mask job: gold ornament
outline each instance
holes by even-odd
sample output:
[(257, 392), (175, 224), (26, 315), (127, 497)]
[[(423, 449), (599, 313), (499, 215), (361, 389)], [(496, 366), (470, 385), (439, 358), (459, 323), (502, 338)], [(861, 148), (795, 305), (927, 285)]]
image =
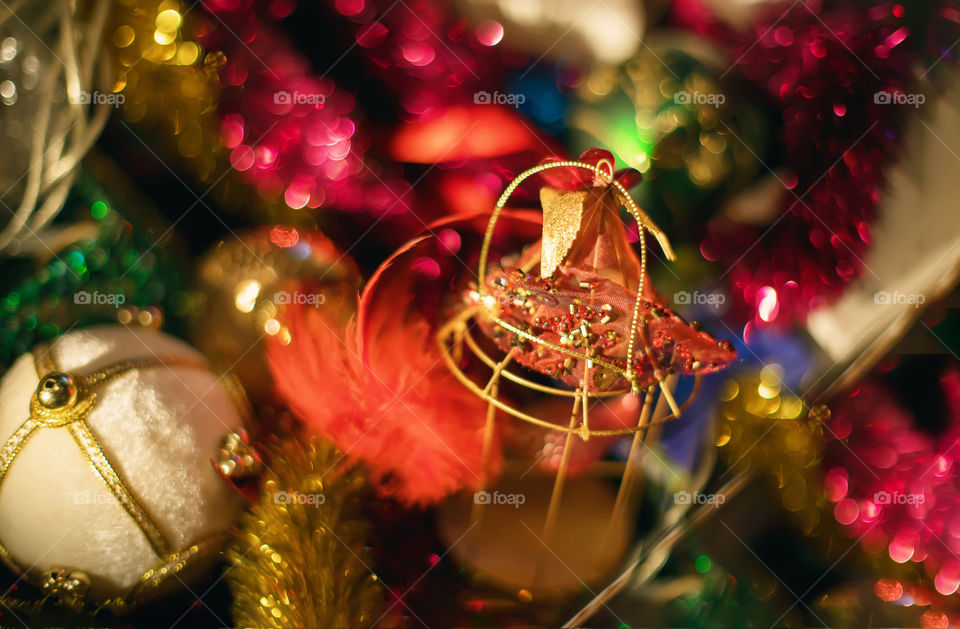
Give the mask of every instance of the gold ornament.
[(371, 627), (383, 618), (383, 589), (372, 569), (365, 542), (370, 526), (360, 517), (361, 503), (368, 489), (362, 474), (357, 468), (343, 470), (336, 467), (342, 458), (333, 446), (315, 437), (286, 439), (273, 449), (269, 469), (259, 501), (241, 518), (239, 534), (226, 551), (232, 565), (225, 575), (233, 594), (233, 616), (237, 626), (285, 629), (289, 627)]
[(359, 273), (351, 260), (340, 253), (329, 240), (317, 232), (282, 225), (241, 233), (219, 243), (203, 257), (198, 266), (198, 278), (191, 341), (221, 367), (237, 375), (251, 398), (260, 399), (269, 392), (271, 380), (263, 355), (261, 339), (269, 335), (289, 343), (289, 332), (283, 322), (282, 312), (286, 304), (296, 301), (308, 302), (329, 312), (339, 309), (334, 320), (346, 321), (353, 312), (353, 298), (360, 285)]
[[(582, 342), (595, 335), (586, 323), (572, 330), (555, 344), (501, 318), (500, 304), (487, 285), (488, 260), (496, 224), (513, 191), (528, 177), (552, 168), (578, 169), (593, 175), (593, 185), (604, 189), (602, 202), (624, 207), (637, 223), (640, 236), (639, 273), (629, 289), (637, 296), (624, 312), (631, 322), (627, 329), (625, 357), (634, 357), (637, 346), (651, 355), (642, 305), (644, 301), (647, 265), (646, 233), (654, 236), (669, 261), (675, 257), (667, 237), (630, 196), (623, 184), (615, 178), (610, 159), (601, 159), (595, 164), (579, 161), (560, 161), (542, 164), (521, 173), (502, 193), (490, 218), (480, 252), (477, 287), (470, 295), (470, 304), (439, 327), (436, 338), (444, 362), (460, 383), (488, 403), (483, 448), (483, 477), (472, 504), (449, 503), (440, 511), (441, 531), (447, 542), (464, 541), (450, 549), (460, 560), (499, 585), (550, 596), (569, 594), (585, 582), (595, 582), (607, 574), (621, 559), (631, 534), (642, 460), (650, 437), (655, 440), (659, 425), (679, 417), (685, 405), (678, 404), (671, 391), (677, 379), (656, 366), (653, 384), (641, 383), (636, 362), (629, 358), (618, 364)], [(526, 461), (519, 479), (504, 473), (495, 487), (488, 476), (498, 410), (566, 439), (553, 479), (524, 479), (537, 464)], [(591, 195), (547, 188), (541, 191), (544, 219), (540, 280), (549, 277), (566, 258), (577, 237), (583, 237), (581, 218)], [(579, 479), (569, 472), (573, 441), (619, 436), (633, 438), (626, 463), (616, 464), (612, 475), (621, 481), (616, 491), (610, 491), (609, 482), (585, 475)], [(514, 369), (523, 345), (555, 352), (561, 356), (554, 377), (564, 370), (583, 369), (583, 377), (574, 390), (538, 383)], [(500, 394), (510, 383), (569, 403), (562, 424), (511, 402)], [(491, 321), (494, 335), (512, 334), (513, 346), (500, 358), (489, 355), (469, 331), (477, 321)], [(617, 427), (597, 426), (598, 408), (629, 395), (637, 396), (630, 420)], [(465, 349), (492, 372), (485, 384), (476, 382), (464, 369), (461, 358)], [(525, 496), (515, 515), (505, 515), (490, 504), (495, 495)], [(589, 528), (597, 533), (596, 539), (585, 539), (585, 531), (576, 528), (585, 519), (572, 517), (580, 507), (597, 519)], [(610, 322), (610, 305), (596, 304), (597, 316)], [(542, 529), (523, 531), (516, 522), (542, 522)], [(489, 561), (492, 556), (508, 557), (510, 561)]]

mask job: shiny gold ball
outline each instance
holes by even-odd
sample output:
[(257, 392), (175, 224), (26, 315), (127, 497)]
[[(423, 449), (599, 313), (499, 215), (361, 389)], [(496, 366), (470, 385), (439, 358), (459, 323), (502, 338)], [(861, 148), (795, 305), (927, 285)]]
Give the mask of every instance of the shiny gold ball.
[(58, 372), (53, 372), (44, 377), (39, 383), (36, 393), (40, 405), (51, 410), (59, 410), (73, 405), (77, 398), (77, 387), (72, 376), (66, 373)]
[(355, 264), (318, 231), (288, 226), (276, 225), (239, 233), (220, 242), (201, 259), (194, 293), (191, 340), (217, 367), (235, 373), (253, 401), (261, 399), (271, 390), (271, 380), (262, 351), (263, 339), (273, 336), (283, 343), (289, 342), (290, 334), (284, 322), (284, 310), (293, 302), (323, 309), (336, 320), (347, 321), (353, 312), (355, 296), (360, 286), (360, 276)]

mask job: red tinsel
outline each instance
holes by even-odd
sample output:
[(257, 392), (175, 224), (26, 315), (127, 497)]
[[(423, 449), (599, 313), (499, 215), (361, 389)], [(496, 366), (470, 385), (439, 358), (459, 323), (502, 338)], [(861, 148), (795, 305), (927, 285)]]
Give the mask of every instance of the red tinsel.
[(940, 595), (953, 595), (960, 585), (960, 473), (957, 465), (955, 445), (960, 441), (960, 371), (952, 367), (941, 379), (950, 415), (948, 426), (940, 436), (935, 437), (916, 428), (913, 416), (899, 405), (887, 388), (876, 382), (865, 382), (834, 406), (828, 433), (833, 439), (828, 443), (823, 466), (827, 469), (824, 487), (826, 498), (835, 503), (834, 518), (869, 550), (886, 553), (897, 563), (913, 562), (922, 565)]
[[(780, 179), (787, 192), (781, 214), (771, 224), (759, 227), (722, 220), (713, 222), (702, 248), (705, 255), (729, 265), (735, 292), (756, 309), (771, 289), (779, 298), (781, 320), (791, 321), (838, 292), (862, 271), (864, 254), (870, 241), (870, 229), (885, 181), (884, 170), (898, 155), (905, 119), (918, 111), (908, 102), (914, 81), (913, 66), (917, 56), (910, 49), (912, 34), (894, 5), (880, 3), (871, 7), (841, 3), (820, 7), (818, 3), (798, 2), (785, 11), (778, 10), (757, 21), (747, 33), (740, 33), (700, 20), (694, 27), (726, 43), (735, 62), (733, 69), (765, 91), (781, 116), (783, 152), (780, 165), (788, 172)], [(770, 320), (758, 314), (758, 323)]]
[(219, 104), (222, 143), (230, 152), (231, 166), (266, 199), (281, 199), (293, 209), (325, 207), (342, 210), (368, 212), (375, 215), (407, 213), (410, 209), (409, 184), (402, 179), (398, 168), (390, 169), (367, 155), (370, 136), (358, 127), (360, 119), (353, 95), (336, 85), (330, 77), (312, 71), (309, 61), (295, 49), (287, 36), (271, 23), (292, 13), (294, 2), (239, 2), (232, 0), (204, 0), (204, 8), (215, 16), (199, 21), (196, 37), (208, 49), (224, 51), (227, 63), (220, 71), (222, 91)]

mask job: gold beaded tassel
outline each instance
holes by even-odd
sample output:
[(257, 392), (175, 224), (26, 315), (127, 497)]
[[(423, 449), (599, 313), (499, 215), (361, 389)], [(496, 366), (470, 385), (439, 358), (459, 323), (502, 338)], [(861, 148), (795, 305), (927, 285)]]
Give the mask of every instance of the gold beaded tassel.
[(333, 446), (315, 437), (288, 439), (273, 449), (259, 500), (241, 517), (239, 533), (226, 552), (232, 565), (225, 574), (233, 594), (233, 614), (236, 626), (273, 628), (302, 627), (371, 627), (383, 619), (384, 590), (372, 569), (365, 542), (370, 526), (360, 516), (360, 504), (368, 488), (361, 472), (355, 468), (344, 471), (336, 467), (341, 457)]

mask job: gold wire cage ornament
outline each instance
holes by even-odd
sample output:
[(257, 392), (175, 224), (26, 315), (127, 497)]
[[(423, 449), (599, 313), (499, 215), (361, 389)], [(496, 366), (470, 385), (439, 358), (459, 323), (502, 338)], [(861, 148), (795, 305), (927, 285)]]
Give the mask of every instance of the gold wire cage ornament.
[[(475, 304), (468, 306), (440, 326), (436, 337), (445, 365), (465, 387), (488, 403), (482, 449), (482, 469), (478, 495), (486, 492), (492, 482), (489, 477), (497, 410), (502, 411), (532, 425), (586, 441), (593, 437), (634, 436), (626, 461), (616, 463), (619, 487), (610, 507), (610, 514), (597, 556), (606, 557), (613, 553), (613, 538), (623, 536), (629, 513), (628, 507), (636, 497), (642, 455), (650, 428), (677, 418), (695, 397), (699, 389), (700, 377), (696, 376), (692, 391), (683, 404), (679, 406), (672, 393), (678, 377), (664, 373), (654, 364), (641, 310), (647, 270), (646, 232), (653, 234), (669, 261), (676, 259), (667, 237), (638, 206), (621, 183), (615, 179), (611, 160), (601, 159), (595, 164), (578, 161), (561, 161), (542, 164), (523, 172), (510, 183), (498, 200), (485, 232), (480, 253), (477, 287), (471, 297)], [(618, 204), (626, 208), (638, 225), (640, 249), (640, 274), (632, 314), (625, 366), (599, 356), (551, 343), (499, 317), (499, 301), (486, 289), (488, 259), (495, 229), (501, 213), (514, 191), (528, 177), (552, 168), (576, 168), (593, 172), (594, 186), (612, 187)], [(521, 349), (513, 346), (500, 360), (488, 354), (470, 331), (473, 321), (480, 317), (492, 322), (496, 327), (521, 339), (583, 362), (584, 374), (581, 386), (566, 388), (539, 383), (510, 369)], [(540, 537), (543, 547), (536, 553), (530, 586), (539, 587), (544, 575), (544, 553), (557, 533), (560, 508), (568, 473), (572, 444), (567, 443), (563, 448), (545, 509), (543, 530)], [(528, 413), (500, 398), (499, 393), (504, 381), (550, 396), (573, 399), (569, 423), (562, 424)], [(600, 402), (633, 393), (642, 401), (636, 422), (627, 427), (599, 429), (590, 427), (590, 402)], [(626, 380), (628, 387), (609, 388), (590, 387), (589, 372), (595, 366), (604, 367)], [(464, 347), (492, 372), (485, 384), (479, 384), (461, 368)], [(638, 343), (653, 367), (655, 383), (643, 386), (631, 358)], [(470, 530), (483, 521), (484, 504), (475, 499), (469, 515)]]
[[(539, 165), (523, 172), (508, 185), (498, 200), (485, 232), (480, 255), (476, 296), (479, 306), (465, 309), (439, 328), (437, 338), (443, 359), (456, 378), (470, 390), (487, 401), (490, 405), (522, 420), (541, 427), (576, 434), (586, 441), (592, 436), (618, 436), (636, 433), (645, 426), (640, 424), (626, 428), (599, 430), (589, 428), (588, 403), (590, 399), (615, 397), (629, 393), (640, 393), (637, 373), (630, 359), (639, 340), (645, 347), (647, 356), (653, 356), (640, 321), (647, 266), (647, 250), (644, 232), (649, 231), (658, 241), (667, 259), (674, 260), (675, 256), (667, 237), (637, 205), (622, 184), (614, 178), (610, 160), (600, 159), (596, 165), (578, 161), (559, 161)], [(640, 277), (633, 308), (627, 350), (626, 366), (622, 367), (614, 362), (548, 342), (500, 318), (497, 312), (497, 299), (486, 291), (485, 286), (491, 242), (500, 214), (516, 188), (529, 177), (549, 169), (562, 167), (586, 169), (594, 174), (596, 183), (614, 187), (620, 202), (636, 220), (638, 226), (640, 249)], [(587, 384), (574, 391), (537, 383), (508, 369), (516, 350), (511, 350), (499, 362), (488, 355), (470, 333), (469, 321), (479, 315), (489, 318), (500, 328), (530, 342), (584, 362), (584, 384), (587, 372), (594, 366), (602, 366), (621, 376), (631, 384), (629, 388), (591, 391)], [(496, 393), (501, 377), (524, 387), (550, 395), (575, 398), (575, 414), (580, 411), (582, 420), (579, 426), (561, 426), (521, 411), (497, 398)], [(464, 343), (481, 362), (493, 370), (492, 376), (483, 388), (478, 385), (459, 367)], [(680, 417), (683, 408), (676, 403), (665, 377), (655, 368), (655, 375), (662, 394), (672, 413), (655, 421), (661, 423)]]

